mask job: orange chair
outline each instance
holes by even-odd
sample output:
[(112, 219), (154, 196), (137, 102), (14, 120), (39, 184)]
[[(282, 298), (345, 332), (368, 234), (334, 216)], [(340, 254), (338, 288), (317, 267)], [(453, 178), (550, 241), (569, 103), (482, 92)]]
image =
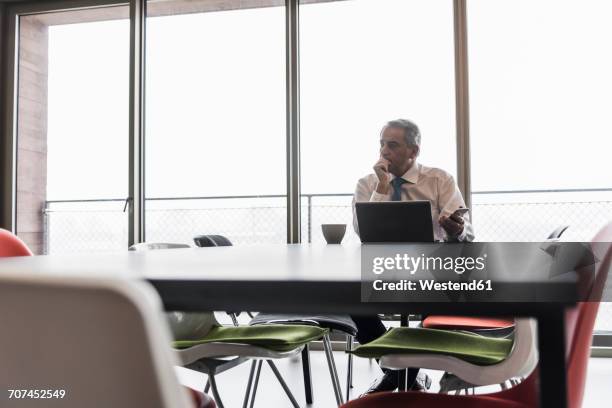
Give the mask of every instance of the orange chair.
[[(567, 344), (566, 353), (567, 387), (568, 408), (581, 408), (593, 330), (602, 294), (612, 261), (612, 252), (610, 244), (612, 240), (612, 221), (596, 235), (592, 241), (605, 243), (600, 245), (593, 245), (594, 252), (600, 262), (593, 281), (588, 274), (579, 274), (578, 288), (586, 290), (583, 294), (585, 300), (578, 303), (576, 307), (566, 312), (565, 323)], [(539, 406), (538, 389), (538, 368), (522, 382), (513, 388), (492, 394), (461, 396), (442, 394), (430, 394), (410, 392), (372, 394), (345, 404), (343, 408), (372, 408), (376, 407), (389, 408), (416, 406), (438, 407), (459, 406), (463, 408), (524, 408)]]
[(423, 328), (443, 329), (476, 331), (498, 329), (508, 329), (514, 326), (514, 318), (494, 318), (478, 317), (452, 316), (437, 315), (426, 317), (423, 321)]
[[(496, 332), (500, 335), (511, 334), (514, 324), (514, 318), (498, 318), (476, 317), (435, 315), (426, 317), (422, 323), (423, 328), (473, 331), (482, 334), (495, 334)], [(562, 235), (569, 227), (569, 225), (562, 225), (557, 228), (547, 237), (547, 241), (558, 241)]]
[(15, 235), (8, 231), (0, 228), (0, 257), (28, 256), (33, 254), (23, 241)]

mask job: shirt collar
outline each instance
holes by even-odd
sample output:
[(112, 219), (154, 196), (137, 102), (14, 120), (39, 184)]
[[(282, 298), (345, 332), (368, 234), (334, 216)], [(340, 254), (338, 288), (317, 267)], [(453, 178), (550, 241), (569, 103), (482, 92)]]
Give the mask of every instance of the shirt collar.
[[(411, 167), (403, 174), (401, 178), (415, 185), (418, 181), (419, 177), (420, 164), (419, 164), (415, 161)], [(397, 177), (393, 176), (393, 179)]]

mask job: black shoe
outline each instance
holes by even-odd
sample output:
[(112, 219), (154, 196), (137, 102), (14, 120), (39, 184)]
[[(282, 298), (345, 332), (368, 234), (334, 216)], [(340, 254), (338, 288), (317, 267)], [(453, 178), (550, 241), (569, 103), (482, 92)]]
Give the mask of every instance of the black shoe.
[(376, 379), (369, 388), (362, 396), (374, 393), (388, 391), (393, 391), (397, 388), (398, 384), (398, 372), (393, 370), (388, 370), (381, 376)]

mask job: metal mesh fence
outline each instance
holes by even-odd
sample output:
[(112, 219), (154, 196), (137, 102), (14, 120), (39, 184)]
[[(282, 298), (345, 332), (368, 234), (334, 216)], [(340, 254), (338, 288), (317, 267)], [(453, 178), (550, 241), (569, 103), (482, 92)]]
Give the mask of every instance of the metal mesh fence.
[(562, 225), (570, 226), (563, 235), (563, 239), (567, 241), (589, 241), (600, 228), (608, 221), (612, 219), (612, 201), (603, 201), (599, 202), (564, 202), (542, 203), (501, 203), (473, 204), (473, 223), (478, 241), (520, 242), (527, 241), (540, 241), (546, 238), (553, 230)]
[(123, 206), (122, 202), (89, 202), (85, 203), (62, 203), (57, 205), (48, 203), (44, 215), (44, 220), (46, 231), (44, 238), (45, 253), (50, 254), (84, 252), (108, 252), (126, 250), (128, 242), (128, 214), (122, 211)]
[[(275, 197), (222, 199), (158, 200), (147, 203), (146, 220), (146, 234), (148, 242), (177, 242), (193, 244), (193, 237), (202, 234), (219, 234), (227, 236), (234, 244), (286, 243), (286, 216), (285, 197)], [(489, 195), (485, 197), (473, 195), (472, 216), (477, 241), (542, 241), (559, 225), (570, 225), (562, 239), (569, 241), (589, 241), (600, 227), (612, 217), (612, 200), (580, 201), (563, 200), (555, 201), (542, 201), (542, 196), (531, 202), (514, 197)], [(46, 253), (91, 252), (126, 250), (128, 239), (128, 215), (123, 210), (123, 201), (117, 200), (113, 202), (73, 202), (49, 203), (45, 212), (46, 234)], [(325, 244), (320, 225), (327, 223), (348, 225), (343, 243), (358, 243), (359, 239), (352, 226), (351, 194), (346, 194), (332, 195), (309, 195), (302, 198), (301, 216), (302, 222), (302, 242)], [(612, 303), (603, 303), (595, 327), (599, 330), (612, 330)]]
[(150, 210), (146, 212), (147, 227), (146, 232), (147, 241), (154, 242), (174, 242), (187, 243), (193, 245), (193, 237), (202, 234), (217, 234), (226, 236), (235, 244), (286, 243), (286, 208), (282, 206), (269, 206), (257, 207), (248, 207), (189, 209), (160, 209)]

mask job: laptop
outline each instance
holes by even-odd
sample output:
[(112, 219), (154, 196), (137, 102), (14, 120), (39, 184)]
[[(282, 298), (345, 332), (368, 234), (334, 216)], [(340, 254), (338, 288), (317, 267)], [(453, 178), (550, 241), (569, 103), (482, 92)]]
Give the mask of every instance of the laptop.
[(360, 238), (362, 243), (370, 243), (393, 242), (397, 243), (434, 242), (431, 206), (430, 201), (394, 201), (390, 202), (355, 202)]

